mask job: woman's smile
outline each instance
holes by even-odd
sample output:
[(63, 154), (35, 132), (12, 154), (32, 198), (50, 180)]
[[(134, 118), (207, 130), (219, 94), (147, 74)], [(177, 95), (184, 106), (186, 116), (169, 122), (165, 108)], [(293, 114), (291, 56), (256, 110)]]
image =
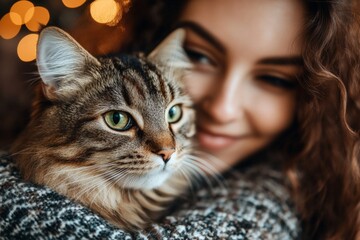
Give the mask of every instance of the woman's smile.
[(242, 138), (240, 137), (231, 136), (229, 135), (220, 133), (216, 133), (202, 127), (198, 127), (197, 132), (197, 138), (200, 145), (203, 149), (207, 149), (209, 151), (215, 151), (229, 146), (238, 141)]

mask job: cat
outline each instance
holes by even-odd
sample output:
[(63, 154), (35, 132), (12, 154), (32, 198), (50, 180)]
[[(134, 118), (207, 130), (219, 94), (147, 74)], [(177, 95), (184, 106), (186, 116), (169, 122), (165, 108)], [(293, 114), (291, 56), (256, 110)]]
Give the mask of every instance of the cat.
[(194, 175), (203, 174), (197, 159), (191, 155), (195, 125), (195, 113), (192, 102), (182, 86), (181, 79), (192, 64), (181, 47), (185, 33), (183, 29), (179, 29), (170, 34), (157, 48), (147, 56), (120, 55), (116, 57), (96, 58), (89, 53), (67, 33), (57, 27), (48, 27), (40, 32), (37, 48), (37, 63), (40, 79), (33, 105), (31, 120), (10, 150), (23, 179), (49, 187), (88, 207), (118, 227), (128, 230), (144, 229), (150, 223), (158, 218), (172, 201), (187, 190)]

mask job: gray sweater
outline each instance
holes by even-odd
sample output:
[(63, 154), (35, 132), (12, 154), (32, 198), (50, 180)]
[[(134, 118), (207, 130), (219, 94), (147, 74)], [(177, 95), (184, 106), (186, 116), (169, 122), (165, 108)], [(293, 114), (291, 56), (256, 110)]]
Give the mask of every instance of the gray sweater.
[(66, 198), (47, 188), (22, 181), (17, 170), (6, 153), (0, 153), (0, 239), (138, 239), (290, 239), (300, 239), (300, 224), (284, 182), (284, 177), (281, 173), (266, 165), (255, 165), (249, 168), (237, 169), (225, 176), (226, 188), (219, 186), (214, 186), (210, 192), (205, 188), (194, 193), (194, 199), (184, 202), (178, 206), (172, 215), (168, 216), (159, 223), (155, 223), (146, 231), (131, 234), (114, 227), (87, 208)]

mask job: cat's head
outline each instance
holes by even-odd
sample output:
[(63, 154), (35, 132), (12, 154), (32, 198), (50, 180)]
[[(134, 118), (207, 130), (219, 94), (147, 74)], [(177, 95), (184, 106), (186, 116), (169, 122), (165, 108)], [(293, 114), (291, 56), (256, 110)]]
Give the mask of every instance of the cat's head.
[(111, 184), (116, 184), (128, 188), (152, 188), (157, 187), (189, 164), (186, 159), (190, 152), (192, 137), (195, 133), (193, 104), (181, 86), (181, 79), (184, 69), (191, 65), (181, 47), (185, 32), (180, 29), (174, 32), (147, 57), (137, 57), (124, 55), (114, 58), (96, 58), (90, 54), (66, 33), (59, 29), (52, 27), (43, 30), (39, 38), (37, 54), (37, 63), (44, 91), (43, 99), (39, 101), (37, 113), (33, 120), (33, 128), (37, 128), (32, 140), (43, 146), (37, 146), (50, 164), (54, 174), (70, 172), (81, 177), (85, 171), (107, 180)]

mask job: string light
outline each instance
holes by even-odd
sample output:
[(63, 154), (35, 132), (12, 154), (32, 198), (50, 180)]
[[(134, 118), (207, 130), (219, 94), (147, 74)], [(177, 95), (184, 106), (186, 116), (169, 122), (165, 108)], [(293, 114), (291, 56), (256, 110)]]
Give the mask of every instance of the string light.
[[(4, 39), (12, 39), (18, 35), (23, 25), (30, 31), (34, 32), (36, 33), (29, 34), (22, 38), (18, 44), (17, 49), (18, 58), (25, 62), (33, 61), (36, 57), (36, 46), (39, 36), (37, 32), (41, 29), (42, 26), (46, 26), (50, 20), (50, 14), (47, 8), (40, 6), (35, 6), (30, 0), (17, 0), (11, 7), (9, 13), (6, 13), (0, 20), (0, 36)], [(106, 24), (110, 26), (115, 26), (121, 20), (123, 13), (129, 11), (131, 0), (95, 0), (90, 4), (89, 11), (90, 9), (90, 14), (94, 21), (101, 24)], [(81, 6), (88, 0), (61, 0), (65, 7), (70, 8), (76, 8)]]

